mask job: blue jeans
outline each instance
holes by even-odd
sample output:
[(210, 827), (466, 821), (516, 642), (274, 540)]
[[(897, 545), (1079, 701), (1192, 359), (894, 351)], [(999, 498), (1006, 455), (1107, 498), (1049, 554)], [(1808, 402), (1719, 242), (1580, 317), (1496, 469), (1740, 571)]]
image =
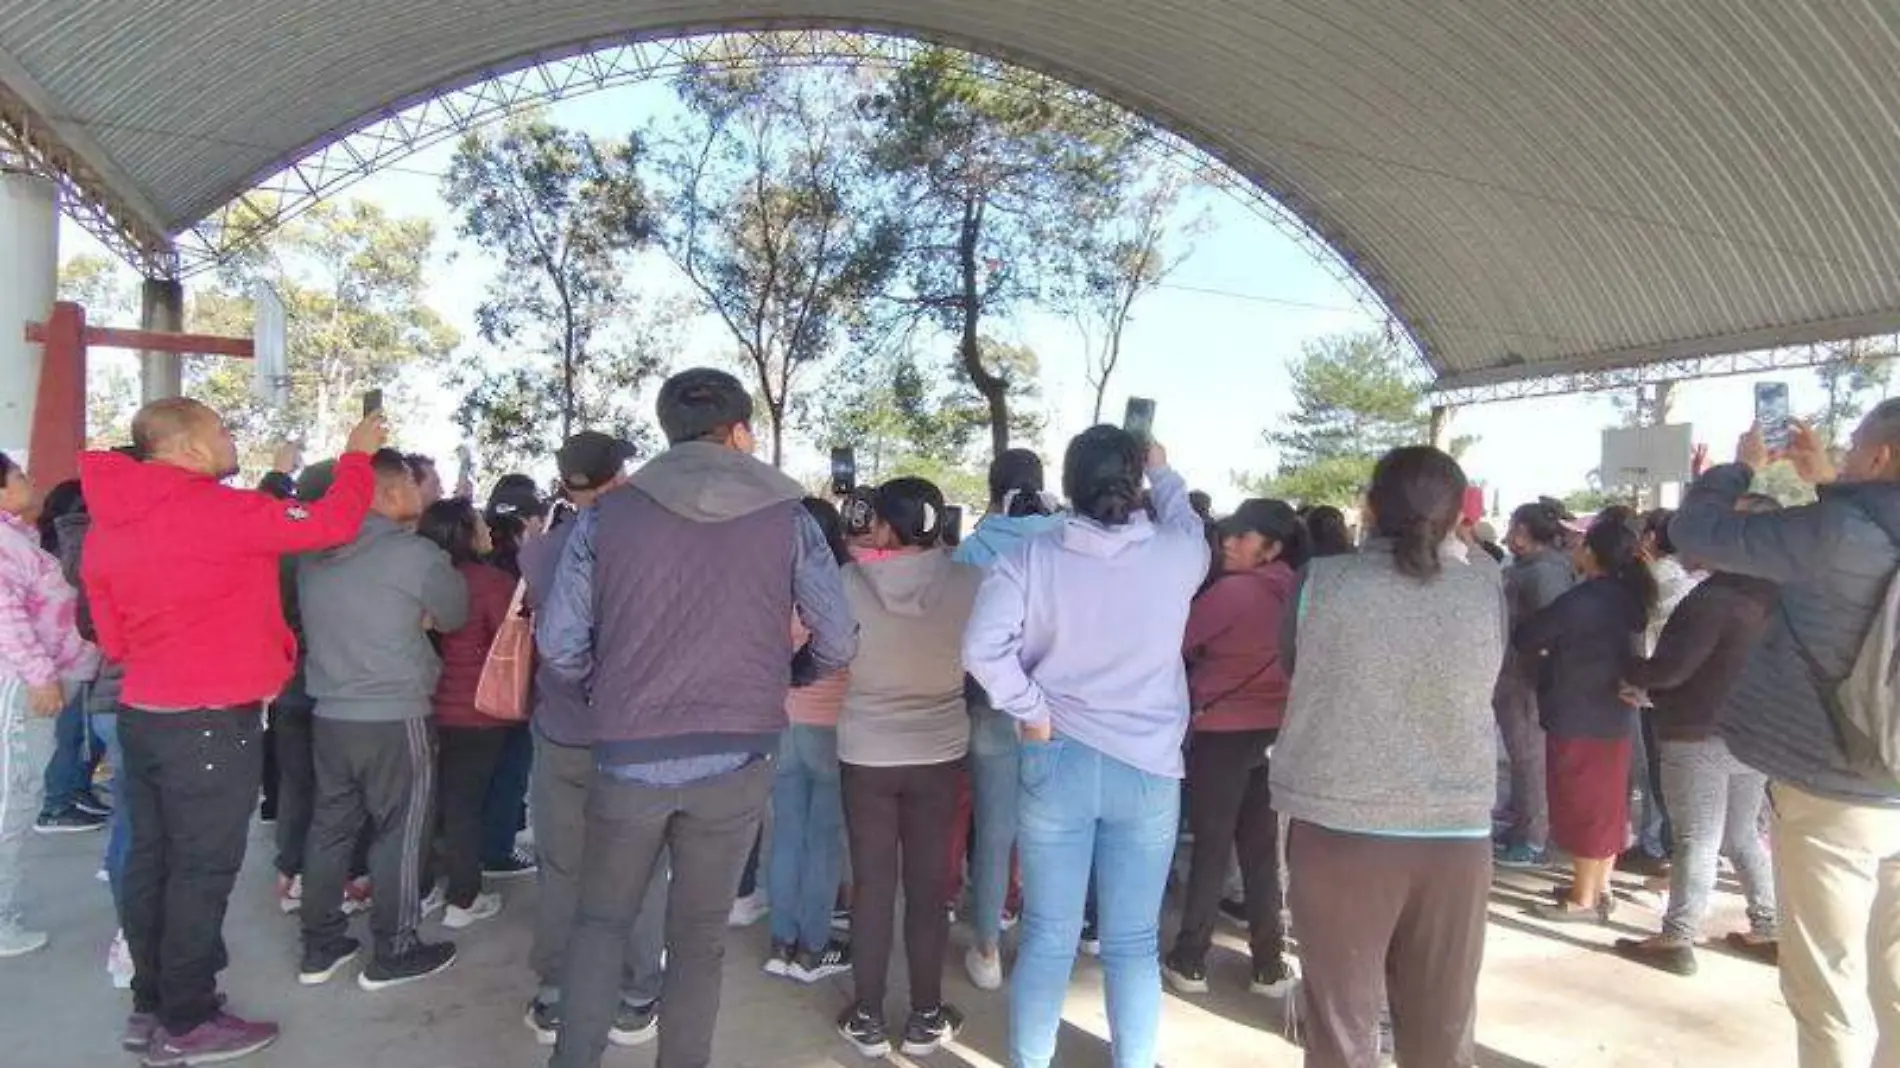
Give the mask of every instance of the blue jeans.
[(1019, 843), (1024, 889), (1023, 937), (1012, 982), (1011, 1068), (1047, 1068), (1052, 1061), (1084, 915), (1093, 863), (1114, 1068), (1154, 1068), (1162, 994), (1158, 954), (1159, 917), (1179, 825), (1180, 782), (1144, 772), (1060, 735), (1051, 742), (1022, 745)]
[(526, 724), (506, 729), (506, 738), (500, 760), (490, 781), (483, 805), (482, 859), (485, 865), (504, 863), (514, 854), (517, 833), (525, 826), (526, 802), (534, 755), (533, 738)]
[(83, 686), (74, 698), (65, 705), (58, 715), (55, 727), (55, 751), (45, 767), (42, 811), (48, 815), (61, 812), (72, 804), (78, 794), (89, 788), (99, 755), (96, 749), (89, 744), (86, 713), (87, 690)]
[(784, 731), (772, 789), (772, 849), (767, 873), (771, 937), (774, 944), (792, 943), (803, 949), (821, 952), (831, 939), (830, 921), (840, 882), (843, 814), (836, 728), (793, 723)]
[[(114, 795), (113, 812), (108, 822), (103, 866), (108, 875), (110, 889), (116, 909), (121, 897), (123, 873), (130, 844), (130, 830), (128, 817), (119, 797)], [(116, 713), (95, 713), (90, 718), (92, 731), (102, 741), (116, 780), (123, 763), (123, 755), (118, 739)]]
[(986, 702), (971, 703), (973, 719), (970, 743), (976, 826), (970, 860), (973, 888), (973, 924), (977, 945), (988, 951), (997, 947), (1008, 889), (1011, 850), (1016, 844), (1019, 801), (1020, 747), (1013, 718), (989, 708)]

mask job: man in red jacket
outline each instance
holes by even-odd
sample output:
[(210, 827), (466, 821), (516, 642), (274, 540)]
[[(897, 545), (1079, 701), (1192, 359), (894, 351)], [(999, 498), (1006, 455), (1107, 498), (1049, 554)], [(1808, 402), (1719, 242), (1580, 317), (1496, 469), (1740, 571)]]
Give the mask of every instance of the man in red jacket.
[(280, 607), (279, 556), (323, 549), (349, 542), (361, 525), (374, 491), (369, 457), (387, 437), (379, 414), (353, 429), (329, 494), (308, 505), (222, 485), (237, 469), (235, 445), (217, 413), (195, 401), (175, 397), (148, 404), (133, 421), (133, 440), (144, 462), (113, 453), (87, 453), (80, 464), (93, 520), (82, 571), (100, 645), (108, 658), (125, 669), (120, 730), (125, 765), (120, 776), (132, 839), (123, 882), (122, 921), (134, 961), (134, 1005), (122, 1044), (156, 1068), (233, 1059), (271, 1044), (278, 1025), (245, 1021), (222, 1011), (215, 977), (228, 961), (221, 930), (227, 901), (244, 855), (250, 815), (257, 801), (262, 771), (261, 704), (280, 691), (291, 675), (296, 646)]

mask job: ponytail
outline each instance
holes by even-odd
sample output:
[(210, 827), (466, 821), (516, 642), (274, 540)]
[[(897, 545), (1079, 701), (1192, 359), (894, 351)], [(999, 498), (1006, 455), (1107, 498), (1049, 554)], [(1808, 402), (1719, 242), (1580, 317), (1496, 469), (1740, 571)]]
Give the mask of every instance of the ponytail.
[(1585, 536), (1585, 546), (1606, 578), (1621, 586), (1640, 604), (1645, 621), (1654, 610), (1659, 598), (1659, 590), (1653, 575), (1641, 557), (1641, 535), (1633, 522), (1634, 514), (1625, 508), (1611, 508), (1599, 515)]
[(873, 504), (876, 514), (891, 530), (902, 547), (931, 548), (936, 546), (942, 534), (946, 512), (943, 494), (933, 483), (921, 478), (899, 478), (883, 484), (875, 492)]
[(1468, 480), (1454, 458), (1430, 446), (1409, 446), (1391, 450), (1376, 464), (1367, 498), (1372, 514), (1374, 533), (1392, 542), (1395, 569), (1402, 575), (1422, 582), (1434, 579), (1442, 572), (1440, 549), (1459, 517)]
[(1076, 513), (1105, 526), (1124, 526), (1146, 506), (1142, 486), (1144, 467), (1144, 450), (1136, 438), (1120, 428), (1101, 424), (1084, 432), (1071, 441), (1066, 454), (1063, 474), (1064, 488)]

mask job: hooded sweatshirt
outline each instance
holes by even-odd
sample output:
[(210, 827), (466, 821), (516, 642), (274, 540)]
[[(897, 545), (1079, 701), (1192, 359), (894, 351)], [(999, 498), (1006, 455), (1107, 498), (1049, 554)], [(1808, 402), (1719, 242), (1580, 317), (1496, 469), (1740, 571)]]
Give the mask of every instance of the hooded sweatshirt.
[(359, 722), (391, 722), (428, 717), (442, 664), (426, 634), (428, 626), (445, 633), (461, 628), (468, 618), (468, 586), (442, 549), (378, 513), (369, 515), (356, 539), (340, 548), (308, 556), (298, 563), (298, 588), (303, 629), (308, 645), (307, 684), (318, 717)]
[(362, 524), (374, 490), (368, 455), (348, 453), (337, 462), (334, 485), (320, 502), (302, 503), (224, 486), (219, 480), (158, 462), (145, 463), (114, 453), (86, 453), (81, 459), (83, 491), (93, 520), (81, 570), (101, 651), (125, 670), (123, 701), (131, 707), (162, 711), (249, 705), (277, 696), (291, 676), (297, 643), (284, 619), (279, 586), (279, 556), (334, 547), (350, 540)]
[(787, 622), (795, 611), (812, 633), (812, 654), (821, 676), (845, 669), (856, 652), (856, 630), (845, 602), (839, 567), (817, 522), (799, 505), (803, 487), (763, 462), (723, 446), (695, 441), (674, 446), (580, 515), (565, 547), (536, 629), (537, 646), (551, 670), (588, 687), (590, 707), (589, 735), (601, 766), (622, 768), (698, 761), (659, 773), (625, 776), (654, 784), (686, 782), (719, 773), (725, 764), (700, 760), (775, 753), (784, 728), (793, 652)]
[(847, 764), (881, 767), (946, 763), (963, 757), (968, 750), (969, 720), (965, 698), (962, 640), (982, 576), (978, 568), (955, 562), (945, 551), (931, 550), (918, 553), (902, 553), (874, 562), (852, 564), (844, 570), (845, 589), (853, 615), (860, 625), (860, 645), (838, 727), (839, 759)]
[(1081, 516), (1068, 517), (1051, 536), (1028, 538), (1019, 550), (997, 559), (986, 575), (964, 639), (965, 665), (999, 710), (1028, 723), (1052, 723), (1057, 733), (1148, 773), (1179, 778), (1182, 773), (1181, 744), (1190, 714), (1186, 675), (1180, 651), (1192, 597), (1206, 575), (1209, 557), (1202, 521), (1188, 503), (1185, 482), (1169, 469), (1149, 473), (1158, 523), (1139, 513), (1125, 525), (1108, 527)]
[(81, 637), (76, 626), (78, 596), (63, 574), (57, 559), (43, 550), (33, 528), (13, 514), (0, 511), (0, 674), (33, 686), (90, 681), (99, 662), (93, 645)]
[(1290, 684), (1280, 657), (1280, 637), (1297, 581), (1294, 571), (1278, 560), (1256, 569), (1222, 575), (1193, 601), (1184, 639), (1189, 689), (1196, 714), (1193, 725), (1196, 731), (1237, 731), (1279, 728), (1284, 717)]
[(990, 514), (981, 519), (973, 532), (956, 549), (952, 557), (958, 562), (986, 568), (999, 557), (1013, 552), (1026, 540), (1059, 529), (1064, 521), (1062, 516), (1048, 515), (1011, 516)]

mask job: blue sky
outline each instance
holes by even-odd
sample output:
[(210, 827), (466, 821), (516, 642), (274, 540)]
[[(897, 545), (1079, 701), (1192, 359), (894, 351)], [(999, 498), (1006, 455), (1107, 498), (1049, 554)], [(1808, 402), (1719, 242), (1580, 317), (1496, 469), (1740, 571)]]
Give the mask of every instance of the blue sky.
[[(1308, 340), (1328, 334), (1377, 328), (1381, 320), (1299, 244), (1252, 208), (1223, 193), (1208, 190), (1183, 207), (1183, 218), (1205, 211), (1208, 226), (1165, 286), (1138, 303), (1126, 337), (1122, 366), (1111, 383), (1104, 414), (1117, 420), (1128, 394), (1157, 400), (1157, 435), (1171, 448), (1176, 467), (1225, 507), (1239, 500), (1232, 473), (1271, 470), (1276, 457), (1260, 436), (1292, 408), (1286, 366)], [(1525, 498), (1581, 488), (1599, 460), (1600, 431), (1615, 418), (1608, 397), (1582, 395), (1472, 406), (1460, 412), (1455, 430), (1479, 439), (1463, 459), (1470, 475), (1500, 492), (1506, 507)], [(440, 235), (428, 298), (478, 354), (473, 311), (493, 273), (492, 260), (454, 236), (454, 218), (440, 196), (438, 175), (447, 169), (452, 144), (424, 151), (351, 187), (344, 195), (374, 201), (393, 214), (430, 217)], [(1073, 325), (1058, 317), (1030, 313), (989, 331), (1005, 340), (1027, 343), (1040, 354), (1049, 428), (1042, 446), (1053, 457), (1088, 421), (1092, 397), (1083, 376), (1083, 345)], [(1726, 456), (1752, 416), (1752, 376), (1685, 383), (1677, 388), (1676, 420), (1693, 423), (1696, 440), (1714, 442), (1717, 456)], [(671, 90), (661, 82), (591, 94), (550, 107), (552, 121), (614, 137), (671, 110)], [(420, 412), (402, 413), (405, 439), (446, 457), (457, 444), (446, 398), (438, 396)], [(721, 332), (710, 323), (693, 331), (674, 366), (721, 359)], [(1821, 398), (1811, 370), (1771, 375), (1790, 384), (1795, 412), (1813, 410)], [(650, 263), (635, 271), (642, 299), (682, 291), (667, 269)], [(815, 476), (823, 466), (820, 442), (800, 441), (787, 461), (794, 474)], [(87, 234), (67, 222), (62, 229), (63, 254), (100, 250)]]

